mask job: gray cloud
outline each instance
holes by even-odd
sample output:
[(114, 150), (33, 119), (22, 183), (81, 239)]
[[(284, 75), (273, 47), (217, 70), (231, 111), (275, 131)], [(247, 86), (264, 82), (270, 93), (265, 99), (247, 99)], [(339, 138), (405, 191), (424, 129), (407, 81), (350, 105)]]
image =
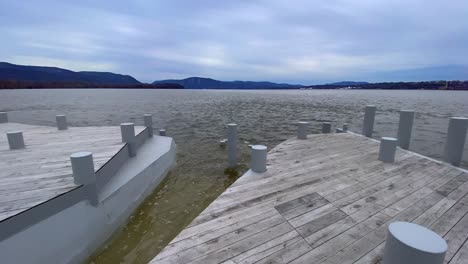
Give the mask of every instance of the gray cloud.
[(35, 1), (22, 1), (0, 0), (0, 31), (2, 36), (0, 60), (23, 64), (46, 65), (70, 68), (74, 70), (90, 70), (111, 71), (130, 74), (140, 80), (148, 82), (158, 79), (203, 76), (226, 80), (234, 79), (284, 81), (298, 83), (316, 83), (341, 80), (390, 80), (403, 76), (390, 74), (408, 69), (438, 67), (447, 70), (446, 65), (468, 65), (468, 24), (464, 21), (468, 12), (468, 2), (461, 0), (442, 1), (430, 0), (415, 0), (411, 1), (395, 0), (285, 1), (209, 1), (152, 1), (148, 0), (126, 1), (55, 1), (51, 0)]

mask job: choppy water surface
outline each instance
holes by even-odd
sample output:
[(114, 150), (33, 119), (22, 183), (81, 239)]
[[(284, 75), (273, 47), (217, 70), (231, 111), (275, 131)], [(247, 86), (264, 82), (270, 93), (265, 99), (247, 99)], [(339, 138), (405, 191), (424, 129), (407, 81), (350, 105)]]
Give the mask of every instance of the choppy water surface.
[[(19, 90), (15, 91), (0, 91), (0, 111), (8, 111), (12, 122), (55, 126), (55, 114), (66, 114), (71, 126), (104, 125), (115, 125), (131, 121), (142, 126), (144, 113), (152, 113), (156, 128), (166, 128), (169, 135), (174, 137), (178, 146), (178, 164), (166, 179), (132, 216), (128, 225), (89, 261), (95, 263), (147, 263), (187, 224), (236, 179), (236, 175), (225, 173), (226, 155), (217, 142), (226, 135), (225, 125), (230, 122), (238, 123), (238, 133), (242, 144), (240, 172), (245, 170), (248, 158), (247, 144), (260, 143), (272, 147), (284, 140), (295, 135), (295, 123), (299, 120), (310, 121), (316, 133), (322, 121), (330, 121), (339, 126), (344, 122), (349, 123), (352, 131), (361, 132), (364, 104), (374, 104), (378, 106), (374, 137), (396, 135), (399, 109), (414, 109), (416, 113), (411, 150), (439, 159), (443, 151), (443, 146), (449, 116), (468, 116), (468, 92), (436, 91), (384, 91), (338, 90), (248, 91), (188, 90)], [(465, 147), (464, 166), (468, 166), (468, 143)]]

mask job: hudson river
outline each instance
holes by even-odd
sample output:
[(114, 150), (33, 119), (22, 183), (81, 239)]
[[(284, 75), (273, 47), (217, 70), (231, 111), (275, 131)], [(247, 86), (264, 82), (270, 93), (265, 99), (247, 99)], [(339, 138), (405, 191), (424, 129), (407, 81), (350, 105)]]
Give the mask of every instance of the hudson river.
[[(442, 156), (449, 116), (468, 116), (468, 92), (464, 91), (315, 90), (265, 91), (197, 90), (4, 90), (0, 93), (0, 111), (8, 111), (10, 122), (55, 126), (55, 114), (66, 114), (71, 126), (106, 125), (118, 125), (123, 122), (132, 122), (143, 125), (143, 114), (152, 112), (155, 128), (165, 128), (168, 135), (175, 138), (178, 148), (177, 165), (166, 179), (132, 216), (128, 225), (120, 232), (92, 259), (90, 263), (147, 263), (186, 225), (194, 218), (229, 185), (236, 179), (235, 173), (224, 173), (227, 161), (225, 150), (219, 147), (219, 140), (226, 137), (226, 124), (232, 122), (238, 123), (240, 159), (239, 175), (246, 170), (249, 158), (247, 145), (257, 143), (267, 145), (270, 149), (287, 138), (295, 136), (296, 130), (295, 123), (300, 120), (309, 121), (313, 134), (318, 132), (323, 121), (330, 121), (336, 127), (348, 122), (350, 131), (361, 132), (364, 105), (375, 104), (377, 109), (374, 137), (378, 139), (382, 136), (396, 136), (400, 109), (410, 109), (416, 112), (413, 134), (410, 150), (438, 159)], [(465, 146), (463, 166), (468, 167), (468, 142)]]

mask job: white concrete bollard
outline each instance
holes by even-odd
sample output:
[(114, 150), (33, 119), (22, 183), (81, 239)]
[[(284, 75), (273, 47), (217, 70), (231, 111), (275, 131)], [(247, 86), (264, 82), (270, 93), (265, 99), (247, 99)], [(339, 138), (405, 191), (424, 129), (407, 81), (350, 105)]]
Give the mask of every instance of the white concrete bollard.
[(389, 137), (382, 137), (380, 143), (379, 158), (377, 158), (381, 161), (386, 162), (394, 162), (397, 144), (397, 139)]
[(365, 108), (365, 113), (364, 117), (362, 134), (367, 137), (372, 137), (374, 123), (375, 117), (376, 107), (372, 105), (367, 105)]
[(323, 122), (325, 123), (322, 123), (322, 133), (331, 133), (331, 123), (327, 122)]
[(0, 112), (0, 123), (7, 123), (8, 121), (8, 113), (6, 112)]
[(135, 139), (136, 141), (135, 132), (134, 123), (122, 123), (121, 125), (120, 123), (122, 142), (128, 143), (129, 152), (129, 156), (132, 157), (136, 156), (136, 148)]
[(25, 148), (25, 145), (22, 131), (14, 131), (12, 132), (7, 132), (7, 137), (9, 145), (9, 148), (12, 150)]
[(346, 133), (348, 130), (348, 124), (344, 123), (342, 128), (336, 128), (336, 133)]
[(96, 180), (94, 164), (93, 160), (93, 156), (91, 152), (78, 152), (71, 155), (70, 157), (72, 168), (73, 175), (75, 184), (80, 185), (85, 185), (95, 183)]
[(393, 222), (388, 227), (383, 257), (383, 264), (440, 264), (444, 263), (445, 254), (448, 248), (446, 241), (436, 233), (426, 228), (413, 223), (403, 222)]
[(166, 130), (164, 129), (160, 129), (159, 131), (159, 135), (162, 136), (166, 136)]
[(258, 173), (262, 173), (266, 171), (267, 170), (266, 166), (267, 154), (267, 147), (262, 145), (253, 145), (251, 148), (251, 161), (250, 168), (253, 172)]
[(455, 166), (459, 166), (461, 162), (463, 154), (466, 137), (468, 125), (468, 118), (460, 117), (451, 117), (449, 123), (446, 142), (445, 147), (444, 160), (449, 163)]
[(56, 115), (56, 123), (58, 130), (64, 130), (68, 129), (68, 127), (67, 120), (65, 115)]
[(227, 141), (228, 151), (228, 162), (230, 167), (233, 167), (237, 165), (237, 124), (233, 123), (227, 124), (228, 128), (228, 137)]
[(298, 122), (297, 137), (299, 139), (307, 139), (308, 127), (308, 122)]
[(147, 126), (148, 135), (149, 137), (153, 137), (153, 126), (152, 115), (150, 114), (145, 114), (144, 117), (144, 124), (146, 128)]
[(414, 116), (414, 111), (406, 110), (400, 110), (400, 115), (398, 131), (397, 137), (398, 141), (398, 145), (402, 148), (408, 150), (410, 144), (412, 131)]

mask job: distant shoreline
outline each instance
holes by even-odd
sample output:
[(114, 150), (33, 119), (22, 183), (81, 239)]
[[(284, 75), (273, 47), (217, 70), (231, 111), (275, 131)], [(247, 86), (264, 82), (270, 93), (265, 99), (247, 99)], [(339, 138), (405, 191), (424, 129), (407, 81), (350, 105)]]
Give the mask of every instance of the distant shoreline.
[(332, 90), (459, 90), (468, 91), (468, 81), (437, 81), (415, 82), (394, 82), (372, 83), (367, 83), (354, 85), (332, 84), (301, 86), (269, 87), (238, 87), (227, 87), (191, 88), (187, 88), (182, 85), (177, 83), (129, 84), (101, 84), (82, 82), (44, 82), (30, 81), (8, 80), (0, 80), (0, 90), (35, 89), (149, 89), (174, 89), (197, 90), (323, 90), (327, 89)]
[(45, 82), (31, 81), (9, 80), (0, 80), (0, 90), (29, 89), (183, 89), (184, 87), (180, 85), (176, 84), (167, 83), (153, 84), (145, 84), (141, 83), (137, 84), (99, 84), (95, 83), (67, 81), (61, 82)]
[(223, 88), (218, 89), (214, 88), (206, 89), (175, 88), (168, 88), (170, 87), (162, 88), (152, 88), (130, 87), (94, 87), (90, 88), (76, 87), (68, 87), (64, 88), (58, 87), (51, 88), (45, 87), (39, 88), (0, 88), (0, 90), (57, 90), (97, 90), (101, 89), (108, 90), (189, 90), (193, 91), (214, 90), (220, 91), (224, 90), (249, 91), (280, 91), (301, 90), (306, 91), (317, 90), (341, 90), (345, 91), (354, 90), (383, 90), (408, 91), (413, 90), (436, 91), (468, 91), (468, 89), (426, 89), (422, 88), (416, 89), (407, 89), (403, 88), (399, 89), (391, 88), (354, 88), (350, 89), (336, 88), (281, 88), (271, 88), (241, 89), (237, 89), (231, 88), (227, 89)]

